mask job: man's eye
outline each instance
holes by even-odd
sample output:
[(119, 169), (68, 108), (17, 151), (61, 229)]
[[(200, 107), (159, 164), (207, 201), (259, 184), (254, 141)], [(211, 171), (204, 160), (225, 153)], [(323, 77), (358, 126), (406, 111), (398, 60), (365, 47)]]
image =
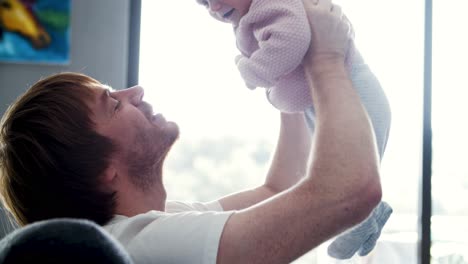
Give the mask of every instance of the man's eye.
[(120, 110), (119, 109), (121, 105), (121, 101), (117, 100), (117, 102), (115, 106), (114, 111)]
[(200, 2), (203, 6), (208, 7), (209, 5), (208, 1), (202, 1)]

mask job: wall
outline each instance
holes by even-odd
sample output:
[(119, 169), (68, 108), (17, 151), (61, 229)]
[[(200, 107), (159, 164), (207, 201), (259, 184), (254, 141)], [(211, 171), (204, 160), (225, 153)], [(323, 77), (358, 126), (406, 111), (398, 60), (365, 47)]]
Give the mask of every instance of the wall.
[[(73, 71), (85, 73), (117, 89), (125, 88), (127, 81), (127, 73), (130, 9), (130, 0), (72, 0), (71, 29), (71, 63), (65, 66), (14, 64), (0, 63), (0, 116), (4, 113), (11, 102), (39, 79), (54, 73), (66, 71)], [(0, 239), (9, 229), (9, 225), (2, 216), (0, 207)]]

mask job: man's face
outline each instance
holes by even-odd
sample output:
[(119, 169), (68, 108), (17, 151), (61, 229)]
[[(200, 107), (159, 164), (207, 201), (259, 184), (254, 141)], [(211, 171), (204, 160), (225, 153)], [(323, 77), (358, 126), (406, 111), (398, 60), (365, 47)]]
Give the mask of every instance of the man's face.
[(205, 6), (208, 10), (211, 16), (218, 20), (223, 22), (230, 23), (236, 26), (239, 22), (242, 17), (247, 13), (250, 7), (252, 0), (197, 0), (198, 3)]
[(91, 104), (91, 108), (94, 114), (93, 120), (96, 124), (96, 129), (98, 133), (111, 139), (117, 146), (117, 151), (113, 158), (120, 170), (126, 170), (132, 182), (138, 187), (145, 188), (149, 188), (154, 181), (159, 180), (155, 174), (155, 170), (161, 167), (166, 155), (179, 135), (179, 130), (177, 125), (172, 122), (167, 122), (161, 114), (155, 114), (151, 105), (143, 101), (144, 90), (138, 86), (118, 91), (114, 91), (104, 86), (93, 89), (94, 100)]

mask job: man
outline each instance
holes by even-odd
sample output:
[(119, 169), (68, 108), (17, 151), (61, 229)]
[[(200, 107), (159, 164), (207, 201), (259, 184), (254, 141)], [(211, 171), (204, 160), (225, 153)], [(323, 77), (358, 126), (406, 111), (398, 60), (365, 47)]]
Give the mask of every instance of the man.
[[(313, 145), (309, 140), (303, 116), (282, 114), (280, 136), (273, 161), (264, 184), (256, 189), (231, 195), (207, 204), (167, 203), (162, 176), (164, 159), (179, 135), (177, 124), (166, 121), (161, 114), (154, 115), (151, 106), (143, 101), (143, 90), (140, 86), (116, 92), (86, 76), (77, 74), (61, 74), (41, 80), (26, 92), (7, 112), (2, 122), (0, 138), (1, 145), (0, 160), (3, 173), (0, 189), (7, 205), (21, 225), (56, 217), (73, 217), (90, 219), (100, 224), (120, 241), (137, 263), (286, 263), (294, 260), (326, 240), (365, 219), (381, 198), (376, 147), (371, 125), (346, 72), (344, 60), (350, 39), (349, 25), (342, 17), (340, 9), (325, 0), (318, 3), (304, 3), (310, 18), (314, 42), (304, 62), (316, 112), (316, 131)], [(308, 168), (309, 148), (311, 159)]]

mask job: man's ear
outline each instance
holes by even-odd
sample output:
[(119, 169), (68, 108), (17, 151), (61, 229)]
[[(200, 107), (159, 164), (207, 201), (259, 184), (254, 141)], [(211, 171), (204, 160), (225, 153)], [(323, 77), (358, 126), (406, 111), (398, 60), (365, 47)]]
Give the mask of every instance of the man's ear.
[(117, 169), (111, 163), (105, 170), (101, 178), (102, 181), (105, 186), (110, 186), (114, 185), (118, 177)]

